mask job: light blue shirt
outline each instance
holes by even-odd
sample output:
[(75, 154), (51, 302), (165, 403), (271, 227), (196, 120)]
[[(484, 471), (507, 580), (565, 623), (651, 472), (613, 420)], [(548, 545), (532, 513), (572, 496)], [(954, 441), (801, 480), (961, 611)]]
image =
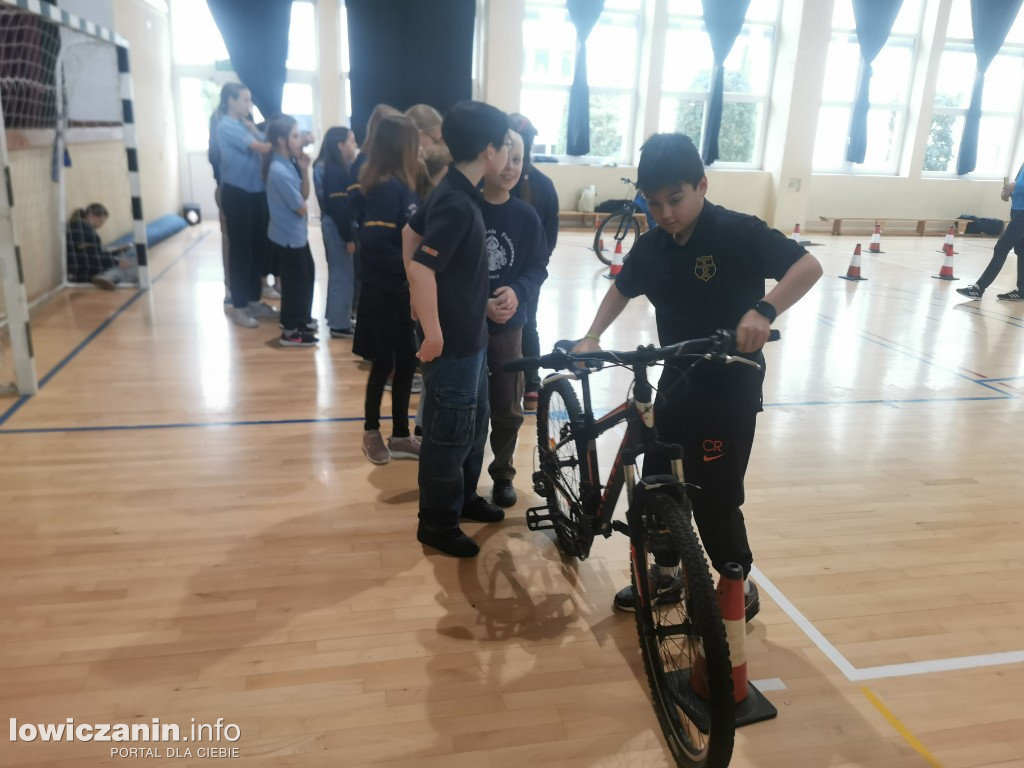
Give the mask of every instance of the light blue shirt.
[(1024, 166), (1022, 166), (1015, 181), (1015, 187), (1011, 197), (1011, 210), (1018, 211), (1024, 211)]
[(219, 166), (222, 184), (229, 184), (251, 193), (264, 191), (264, 185), (261, 176), (262, 156), (249, 148), (256, 139), (263, 141), (263, 136), (254, 136), (238, 118), (223, 117), (217, 125), (216, 136), (220, 151)]
[(274, 152), (266, 180), (266, 193), (269, 211), (268, 239), (281, 247), (298, 248), (308, 244), (307, 215), (296, 212), (306, 204), (301, 195), (301, 181), (296, 169), (289, 160)]

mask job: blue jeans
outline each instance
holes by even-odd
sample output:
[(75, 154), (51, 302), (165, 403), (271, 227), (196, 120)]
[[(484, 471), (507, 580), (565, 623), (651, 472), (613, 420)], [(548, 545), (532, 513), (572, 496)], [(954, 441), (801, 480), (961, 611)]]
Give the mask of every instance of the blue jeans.
[(347, 252), (346, 243), (342, 239), (335, 223), (329, 216), (323, 215), (321, 225), (328, 267), (328, 283), (325, 314), (330, 328), (337, 329), (346, 329), (351, 327), (354, 280), (353, 256)]
[(459, 358), (443, 356), (423, 365), (424, 382), (422, 427), (423, 433), (418, 472), (420, 494), (419, 519), (421, 526), (434, 532), (458, 527), (463, 505), (477, 498), (477, 485), (481, 472), (490, 414), (486, 359), (487, 347), (474, 354)]

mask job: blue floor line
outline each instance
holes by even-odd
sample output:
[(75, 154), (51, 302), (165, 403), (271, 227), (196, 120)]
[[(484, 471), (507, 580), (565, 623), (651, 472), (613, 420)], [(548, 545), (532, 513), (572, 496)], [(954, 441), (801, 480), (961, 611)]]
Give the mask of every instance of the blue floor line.
[[(157, 276), (152, 279), (150, 288), (139, 290), (93, 331), (66, 356), (51, 369), (38, 383), (39, 392), (83, 350), (105, 330), (122, 314), (152, 288), (167, 272), (187, 255), (207, 237), (213, 230), (208, 230), (186, 249), (168, 264)], [(0, 428), (4, 425), (21, 407), (34, 396), (22, 395), (0, 417)]]

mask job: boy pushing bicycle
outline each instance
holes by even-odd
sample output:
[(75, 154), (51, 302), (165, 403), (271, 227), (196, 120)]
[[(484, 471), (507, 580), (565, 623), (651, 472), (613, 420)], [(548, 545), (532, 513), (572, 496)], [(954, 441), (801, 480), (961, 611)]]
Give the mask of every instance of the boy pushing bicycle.
[[(655, 308), (660, 345), (666, 346), (688, 339), (708, 336), (719, 328), (736, 328), (737, 351), (763, 367), (694, 365), (686, 374), (668, 362), (660, 382), (656, 407), (658, 440), (682, 446), (689, 495), (700, 537), (714, 568), (720, 572), (726, 563), (735, 562), (743, 568), (747, 622), (760, 610), (756, 586), (747, 579), (753, 561), (741, 509), (744, 499), (743, 481), (754, 437), (756, 416), (761, 409), (764, 358), (761, 351), (776, 317), (801, 299), (823, 274), (819, 262), (796, 243), (756, 217), (722, 208), (705, 200), (708, 182), (700, 155), (690, 138), (681, 134), (655, 134), (642, 146), (637, 178), (658, 227), (638, 239), (617, 278), (603, 300), (586, 336), (573, 348), (574, 355), (600, 350), (600, 337), (633, 298), (645, 294)], [(682, 588), (678, 564), (662, 554), (655, 577), (659, 603), (679, 601)], [(645, 456), (644, 475), (671, 474), (668, 458)], [(615, 595), (614, 608), (635, 611), (636, 596), (631, 585)], [(763, 282), (771, 277), (778, 282), (766, 296)]]

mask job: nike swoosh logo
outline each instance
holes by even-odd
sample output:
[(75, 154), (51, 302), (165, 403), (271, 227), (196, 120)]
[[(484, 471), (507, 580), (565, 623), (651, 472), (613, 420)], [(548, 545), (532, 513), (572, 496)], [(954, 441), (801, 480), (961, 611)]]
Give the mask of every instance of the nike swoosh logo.
[(703, 460), (707, 462), (713, 461), (724, 457), (726, 454), (718, 454), (720, 455), (712, 456), (704, 455)]

